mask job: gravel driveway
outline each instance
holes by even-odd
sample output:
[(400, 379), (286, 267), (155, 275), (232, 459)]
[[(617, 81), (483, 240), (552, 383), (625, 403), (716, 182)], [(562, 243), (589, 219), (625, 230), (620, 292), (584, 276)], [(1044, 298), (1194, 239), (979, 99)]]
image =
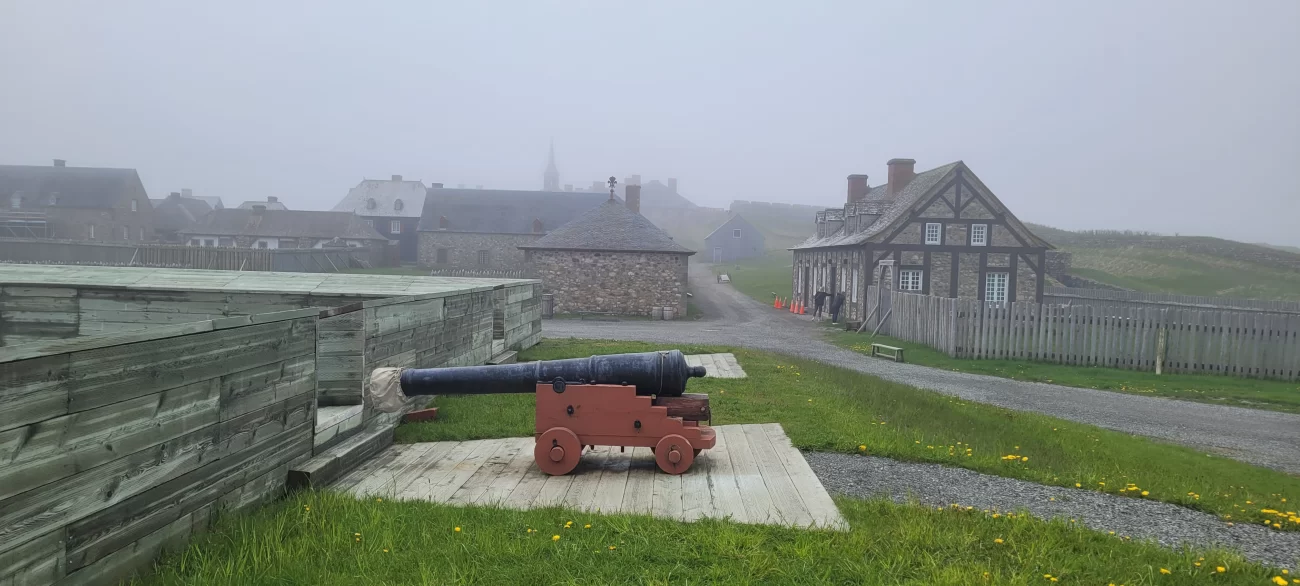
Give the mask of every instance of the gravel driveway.
[(821, 482), (830, 493), (867, 498), (884, 495), (900, 503), (912, 499), (929, 506), (949, 507), (953, 504), (1004, 513), (1026, 510), (1036, 517), (1075, 519), (1084, 526), (1102, 532), (1114, 532), (1117, 538), (1127, 536), (1134, 540), (1152, 539), (1164, 546), (1174, 548), (1185, 545), (1203, 548), (1214, 546), (1236, 549), (1248, 559), (1262, 564), (1296, 570), (1300, 565), (1300, 533), (1275, 531), (1249, 523), (1230, 526), (1213, 515), (1166, 503), (1084, 490), (1049, 486), (933, 464), (907, 463), (883, 458), (830, 453), (805, 452), (804, 456)]
[(709, 265), (692, 263), (690, 277), (694, 300), (707, 317), (696, 321), (623, 321), (543, 320), (543, 336), (645, 341), (672, 344), (689, 343), (746, 347), (801, 357), (930, 390), (1016, 410), (1036, 412), (1119, 431), (1166, 440), (1235, 459), (1300, 475), (1300, 415), (1156, 398), (975, 375), (870, 358), (823, 341), (819, 327), (807, 318), (773, 310), (740, 293), (728, 284), (717, 284)]

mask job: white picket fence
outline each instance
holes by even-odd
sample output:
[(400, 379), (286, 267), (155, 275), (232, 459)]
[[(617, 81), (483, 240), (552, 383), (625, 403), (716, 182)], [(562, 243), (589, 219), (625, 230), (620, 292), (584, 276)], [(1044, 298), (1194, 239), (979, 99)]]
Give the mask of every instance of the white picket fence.
[[(954, 357), (980, 359), (1016, 359), (1178, 373), (1209, 373), (1288, 380), (1300, 380), (1300, 315), (1094, 305), (1061, 306), (1028, 302), (996, 303), (893, 292), (881, 333), (934, 347)], [(873, 286), (868, 293), (871, 313), (877, 297)], [(867, 329), (874, 328), (881, 316), (878, 311)]]

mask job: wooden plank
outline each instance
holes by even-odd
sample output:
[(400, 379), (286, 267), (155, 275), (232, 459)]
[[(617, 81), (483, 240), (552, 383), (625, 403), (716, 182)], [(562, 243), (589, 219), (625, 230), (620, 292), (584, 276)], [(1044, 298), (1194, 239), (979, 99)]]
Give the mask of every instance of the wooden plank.
[(803, 504), (818, 525), (840, 529), (848, 529), (847, 523), (799, 450), (794, 447), (780, 424), (776, 423), (760, 424), (766, 434), (788, 476), (793, 483)]
[(349, 492), (361, 482), (377, 474), (382, 474), (384, 470), (394, 465), (397, 458), (402, 454), (413, 449), (418, 449), (421, 444), (394, 444), (372, 457), (366, 460), (359, 466), (350, 471), (342, 477), (331, 484), (331, 488)]
[(524, 478), (530, 468), (534, 468), (534, 461), (533, 448), (535, 443), (533, 438), (517, 438), (515, 442), (516, 451), (515, 455), (507, 465), (499, 470), (497, 475), (482, 494), (474, 500), (474, 504), (491, 506), (496, 505), (503, 505), (508, 500), (511, 494)]
[(711, 467), (711, 455), (706, 451), (699, 454), (694, 461), (691, 468), (685, 473), (681, 475), (682, 489), (682, 503), (683, 513), (681, 518), (686, 521), (694, 521), (710, 515), (713, 509), (708, 474)]
[(621, 448), (616, 450), (611, 447), (605, 465), (602, 470), (595, 497), (591, 504), (591, 510), (598, 512), (611, 513), (619, 512), (625, 495), (633, 450)]
[[(429, 462), (444, 459), (455, 449), (461, 447), (462, 442), (433, 442), (417, 444), (404, 450), (386, 467), (376, 474), (357, 483), (350, 490), (356, 497), (382, 497), (391, 498), (405, 490)], [(467, 448), (459, 454), (467, 453)]]
[(519, 482), (510, 492), (500, 505), (512, 509), (526, 509), (532, 506), (534, 500), (541, 492), (549, 476), (535, 465), (529, 465)]
[(743, 523), (749, 521), (734, 474), (724, 434), (717, 432), (715, 447), (700, 455), (708, 460), (707, 475), (708, 487), (712, 505), (709, 516), (719, 518), (729, 518), (734, 521)]
[(609, 454), (610, 446), (594, 446), (585, 450), (576, 469), (569, 473), (574, 478), (563, 498), (562, 506), (577, 510), (590, 510), (596, 497), (603, 468)]
[(0, 584), (7, 586), (33, 584), (53, 584), (65, 575), (65, 551), (62, 528), (32, 539), (8, 551), (0, 552)]
[(744, 431), (740, 427), (729, 426), (716, 428), (725, 435), (728, 453), (734, 475), (748, 519), (755, 523), (781, 523), (780, 515), (774, 510), (774, 505)]
[(547, 475), (544, 483), (541, 488), (537, 493), (532, 503), (532, 507), (548, 507), (559, 506), (563, 503), (565, 495), (574, 479), (574, 475), (569, 475), (553, 476)]
[(426, 467), (416, 480), (394, 499), (404, 500), (427, 500), (435, 502), (445, 502), (496, 453), (508, 444), (500, 440), (482, 440), (464, 443), (471, 448), (463, 458), (458, 459), (450, 455), (437, 461)]
[(0, 431), (9, 430), (67, 414), (70, 392), (68, 376), (70, 369), (70, 357), (66, 353), (3, 364), (0, 370), (0, 404), (5, 405), (0, 411)]
[[(155, 486), (102, 511), (70, 524), (67, 529), (68, 570), (75, 570), (97, 561), (179, 518), (192, 513), (233, 491), (241, 491), (245, 484), (276, 470), (285, 470), (289, 461), (297, 457), (311, 455), (310, 427), (304, 422), (252, 447), (211, 462), (202, 467)], [(276, 481), (282, 489), (285, 477), (283, 472)]]
[(813, 518), (805, 506), (769, 438), (766, 430), (760, 424), (747, 424), (742, 426), (747, 439), (773, 502), (776, 512), (786, 524), (798, 527), (807, 527), (813, 524)]
[(622, 511), (633, 514), (651, 514), (653, 497), (654, 481), (657, 470), (654, 463), (654, 458), (649, 448), (643, 447), (636, 447), (631, 450), (632, 454), (629, 460), (629, 471), (622, 506)]
[(663, 473), (654, 474), (653, 483), (653, 492), (651, 514), (656, 517), (678, 519), (683, 516), (684, 510), (682, 495), (682, 475), (675, 475)]
[(489, 489), (495, 483), (500, 481), (500, 475), (521, 452), (526, 452), (531, 458), (533, 442), (528, 443), (527, 448), (513, 438), (495, 440), (501, 444), (497, 450), (446, 500), (450, 503), (461, 504), (472, 504), (479, 500)]

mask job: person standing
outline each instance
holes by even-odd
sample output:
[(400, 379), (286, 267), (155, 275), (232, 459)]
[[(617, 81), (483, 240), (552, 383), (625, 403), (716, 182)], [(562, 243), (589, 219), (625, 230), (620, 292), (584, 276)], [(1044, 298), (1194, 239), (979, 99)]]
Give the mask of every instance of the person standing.
[(838, 323), (838, 317), (844, 303), (845, 297), (843, 292), (837, 292), (831, 301), (830, 308), (832, 323)]
[(814, 294), (815, 308), (814, 316), (816, 319), (820, 319), (826, 299), (830, 295), (826, 292), (820, 290)]

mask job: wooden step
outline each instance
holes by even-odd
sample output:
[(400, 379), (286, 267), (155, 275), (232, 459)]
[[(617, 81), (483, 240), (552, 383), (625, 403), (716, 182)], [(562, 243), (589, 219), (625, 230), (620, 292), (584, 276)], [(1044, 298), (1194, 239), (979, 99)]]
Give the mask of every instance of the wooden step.
[(491, 360), (487, 361), (489, 365), (493, 365), (508, 364), (517, 362), (517, 351), (505, 351), (495, 355)]

